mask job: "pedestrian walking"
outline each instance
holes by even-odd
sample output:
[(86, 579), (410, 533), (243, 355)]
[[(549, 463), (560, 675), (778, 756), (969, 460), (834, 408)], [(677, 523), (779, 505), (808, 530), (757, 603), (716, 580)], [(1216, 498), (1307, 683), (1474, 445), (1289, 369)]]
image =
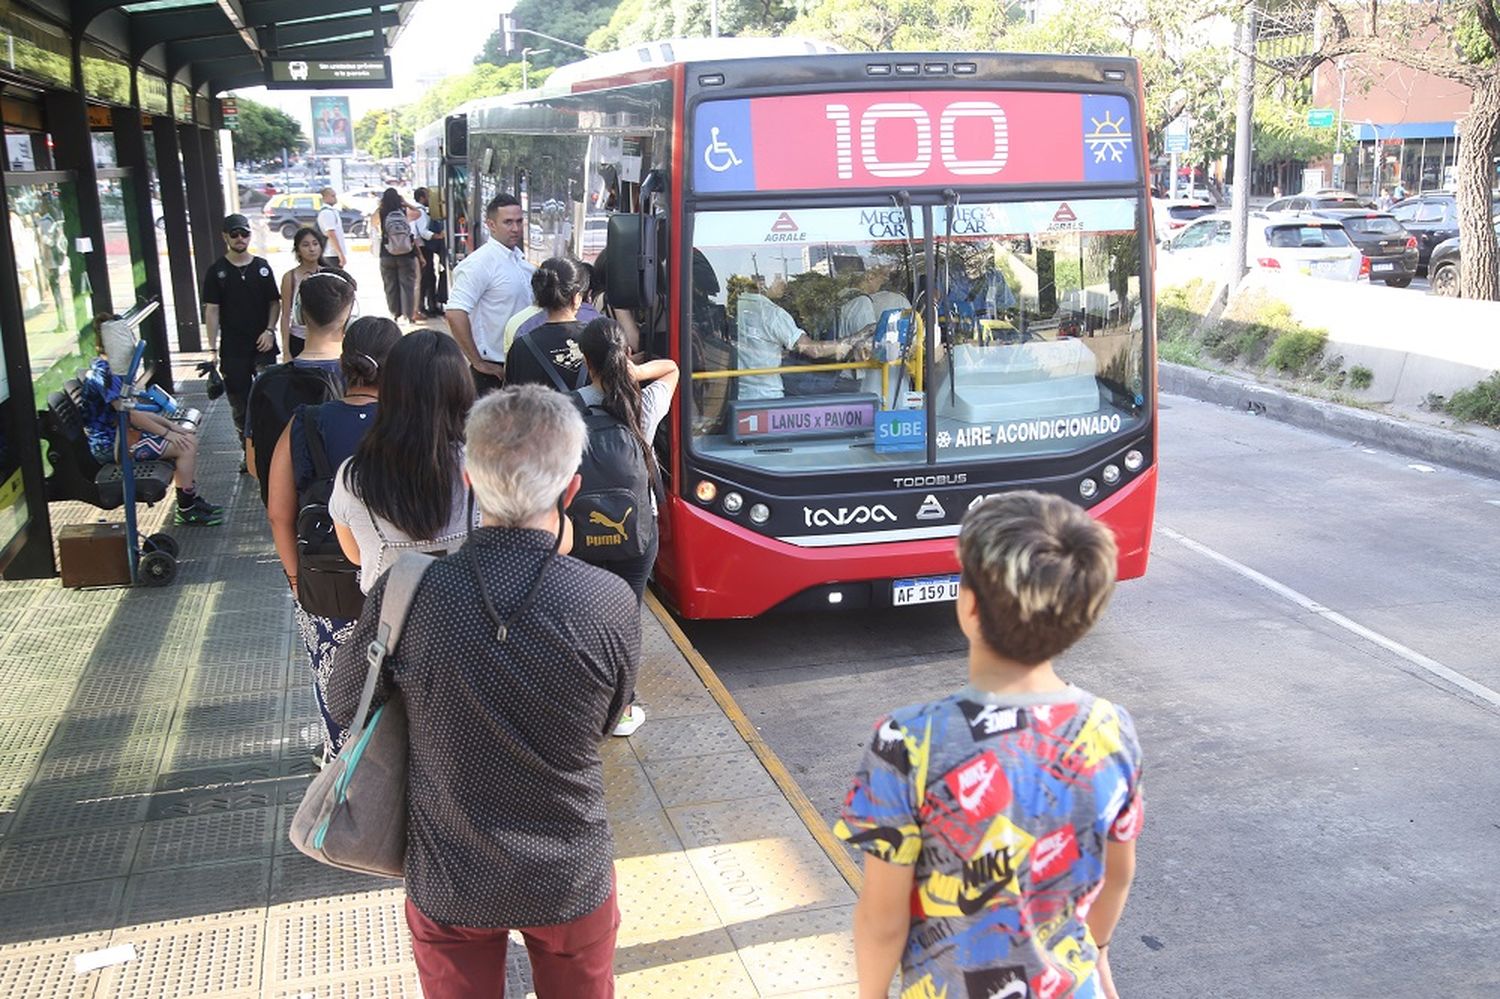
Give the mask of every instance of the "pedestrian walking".
[(382, 194), (377, 212), (380, 233), (379, 254), (380, 271), (388, 309), (394, 319), (415, 322), (420, 319), (416, 314), (418, 287), (418, 254), (417, 239), (411, 224), (413, 220), (399, 192), (394, 187), (388, 187)]
[[(401, 695), (408, 718), (408, 835), (405, 862), (406, 917), (423, 993), (431, 999), (498, 995), (504, 983), (508, 933), (517, 928), (526, 942), (538, 999), (603, 999), (613, 996), (613, 957), (619, 920), (613, 866), (614, 843), (605, 804), (599, 742), (607, 737), (633, 688), (640, 654), (640, 616), (633, 594), (619, 578), (575, 559), (559, 557), (572, 543), (564, 508), (580, 487), (576, 474), (585, 441), (584, 422), (570, 400), (556, 392), (529, 386), (492, 393), (476, 403), (466, 424), (465, 468), (484, 522), (460, 550), (427, 568), (399, 641), (383, 662), (372, 703)], [(352, 722), (366, 676), (365, 650), (376, 633), (384, 589), (383, 579), (371, 589), (361, 619), (338, 653), (329, 683), (329, 706), (337, 722)]]
[(583, 326), (577, 315), (588, 288), (588, 273), (581, 262), (565, 256), (547, 259), (530, 277), (535, 302), (545, 311), (546, 321), (512, 343), (506, 356), (505, 381), (506, 385), (535, 384), (555, 387), (565, 393), (586, 384), (587, 375), (578, 342)]
[[(381, 380), (389, 353), (401, 341), (400, 327), (384, 317), (365, 317), (350, 323), (338, 358), (346, 389), (340, 399), (295, 410), (273, 453), (269, 469), (267, 513), (276, 549), (293, 597), (297, 627), (307, 654), (315, 696), (324, 724), (324, 746), (318, 761), (332, 760), (341, 747), (345, 730), (332, 720), (326, 705), (326, 683), (337, 648), (352, 629), (357, 617), (341, 615), (318, 601), (325, 596), (312, 588), (299, 588), (299, 521), (315, 484), (324, 479), (322, 498), (326, 502), (338, 466), (353, 454), (356, 446), (373, 425), (379, 401)], [(357, 588), (358, 566), (349, 566), (353, 583)]]
[(1133, 722), (1126, 710), (1060, 679), (1052, 660), (1090, 630), (1114, 589), (1117, 553), (1111, 532), (1061, 497), (1019, 491), (988, 499), (965, 516), (957, 548), (962, 569), (956, 617), (969, 643), (968, 685), (939, 700), (899, 709), (878, 722), (834, 833), (865, 852), (865, 878), (853, 919), (860, 996), (884, 996), (898, 963), (905, 995), (1089, 996), (1117, 999), (1107, 951), (1129, 893), (1142, 818), (1141, 755)]
[(306, 328), (305, 347), (299, 358), (265, 369), (254, 381), (246, 401), (245, 434), (246, 455), (251, 475), (259, 482), (262, 504), (267, 502), (270, 464), (275, 447), (298, 405), (316, 405), (340, 397), (345, 389), (340, 359), (345, 328), (353, 308), (357, 287), (353, 278), (341, 271), (324, 269), (302, 280), (292, 311)]
[(505, 372), (506, 347), (503, 341), (505, 326), (512, 316), (533, 303), (530, 280), (533, 269), (520, 249), (524, 227), (524, 215), (518, 200), (507, 194), (498, 194), (486, 205), (485, 226), (491, 238), (457, 265), (445, 313), (451, 331), (473, 371), (477, 391), (481, 394), (501, 387)]
[(321, 192), (322, 204), (318, 212), (316, 223), (325, 245), (322, 262), (325, 267), (331, 268), (344, 269), (350, 256), (338, 201), (338, 194), (333, 187), (324, 187)]
[[(587, 324), (578, 339), (590, 381), (575, 394), (588, 414), (603, 413), (628, 431), (631, 458), (637, 460), (644, 474), (636, 478), (646, 484), (645, 496), (632, 496), (628, 502), (646, 519), (646, 530), (641, 530), (643, 552), (627, 558), (611, 557), (611, 546), (585, 547), (577, 551), (578, 556), (609, 571), (626, 581), (640, 603), (657, 555), (660, 537), (655, 522), (658, 514), (656, 492), (661, 479), (652, 440), (670, 409), (679, 379), (678, 365), (668, 358), (633, 364), (625, 332), (616, 321), (600, 317)], [(632, 691), (630, 704), (612, 734), (623, 737), (631, 735), (645, 722), (645, 712)], [(590, 455), (605, 460), (606, 442), (595, 448), (591, 426)], [(584, 475), (584, 493), (598, 487)], [(603, 528), (607, 534), (614, 528), (606, 523)]]
[(281, 283), (280, 325), (282, 346), (288, 358), (296, 358), (304, 348), (306, 331), (305, 326), (293, 316), (293, 305), (303, 280), (320, 269), (324, 246), (322, 238), (316, 229), (311, 227), (302, 227), (297, 230), (292, 241), (296, 265), (283, 276)]
[[(276, 338), (281, 294), (268, 261), (248, 252), (251, 230), (249, 219), (241, 213), (227, 216), (221, 229), (227, 252), (210, 264), (204, 276), (202, 292), (207, 343), (223, 380), (236, 431), (243, 440), (245, 425), (245, 406), (256, 373), (274, 363), (278, 354)], [(240, 472), (247, 471), (243, 461)]]
[(402, 551), (446, 552), (458, 549), (473, 526), (462, 471), (463, 424), (474, 399), (474, 388), (461, 352), (450, 337), (429, 329), (409, 333), (390, 353), (379, 412), (370, 431), (337, 473), (329, 508), (346, 556), (360, 567), (360, 589), (367, 591)]

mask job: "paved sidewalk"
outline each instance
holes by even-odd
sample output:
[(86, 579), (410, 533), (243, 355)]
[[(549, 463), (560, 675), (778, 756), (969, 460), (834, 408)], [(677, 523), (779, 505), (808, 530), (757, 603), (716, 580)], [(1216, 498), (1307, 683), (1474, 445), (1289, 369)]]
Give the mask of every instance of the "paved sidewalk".
[[(232, 508), (221, 528), (169, 528), (182, 545), (179, 579), (167, 589), (65, 590), (55, 581), (0, 584), (0, 944), (0, 997), (419, 996), (397, 883), (323, 868), (295, 852), (285, 838), (289, 819), (308, 782), (319, 728), (309, 675), (252, 479), (242, 477), (223, 401), (208, 407), (201, 478), (206, 495)], [(850, 887), (656, 617), (647, 612), (640, 691), (650, 720), (635, 736), (604, 745), (608, 802), (615, 833), (622, 924), (616, 963), (619, 995), (650, 997), (853, 996)], [(77, 954), (133, 944), (133, 959), (85, 974), (74, 973)], [(526, 995), (529, 976), (522, 947), (513, 947), (509, 995)], [(53, 512), (64, 522), (98, 515), (77, 505), (57, 504)], [(166, 504), (144, 518), (152, 525), (166, 513)]]

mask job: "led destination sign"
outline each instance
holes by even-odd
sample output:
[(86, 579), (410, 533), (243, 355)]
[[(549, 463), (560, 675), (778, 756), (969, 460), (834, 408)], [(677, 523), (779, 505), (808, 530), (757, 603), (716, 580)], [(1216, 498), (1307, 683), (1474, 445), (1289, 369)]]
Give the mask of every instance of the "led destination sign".
[(266, 87), (273, 89), (315, 89), (386, 88), (391, 86), (391, 59), (387, 56), (380, 58), (348, 59), (297, 59), (275, 58), (266, 60), (267, 72)]
[(692, 153), (692, 185), (699, 192), (715, 192), (1034, 184), (1127, 183), (1138, 179), (1141, 153), (1130, 101), (1120, 95), (998, 90), (869, 91), (705, 101), (695, 108)]
[(736, 443), (753, 443), (767, 440), (805, 439), (844, 436), (874, 431), (879, 405), (874, 395), (851, 395), (834, 400), (810, 398), (764, 399), (731, 402), (727, 422), (730, 440)]

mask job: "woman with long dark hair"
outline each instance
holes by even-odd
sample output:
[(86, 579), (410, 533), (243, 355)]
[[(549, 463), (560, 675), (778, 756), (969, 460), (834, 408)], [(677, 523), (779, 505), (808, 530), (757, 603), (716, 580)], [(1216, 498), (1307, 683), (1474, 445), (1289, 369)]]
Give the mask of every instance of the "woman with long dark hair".
[(462, 472), (463, 427), (474, 398), (474, 385), (464, 355), (450, 336), (420, 329), (405, 336), (388, 356), (379, 412), (370, 431), (338, 472), (329, 506), (344, 554), (361, 567), (360, 586), (366, 593), (401, 550), (439, 552), (458, 548), (471, 525)]
[(328, 714), (325, 697), (327, 681), (336, 650), (352, 629), (358, 617), (335, 616), (323, 612), (299, 593), (297, 529), (300, 498), (319, 476), (311, 439), (315, 435), (325, 457), (329, 474), (351, 455), (376, 418), (381, 379), (389, 354), (402, 337), (399, 329), (393, 321), (380, 317), (364, 317), (350, 324), (344, 336), (339, 361), (346, 390), (341, 399), (297, 409), (276, 445), (271, 460), (268, 479), (267, 512), (275, 545), (294, 598), (297, 623), (312, 670), (316, 700), (325, 725), (323, 760), (331, 759), (340, 749), (345, 731)]
[(376, 214), (381, 236), (379, 247), (380, 270), (388, 307), (394, 319), (415, 322), (419, 278), (416, 236), (411, 226), (412, 218), (400, 193), (394, 187), (388, 187), (382, 194)]
[(306, 328), (300, 316), (293, 315), (293, 304), (297, 299), (302, 281), (307, 277), (319, 271), (324, 250), (324, 239), (314, 227), (303, 226), (297, 230), (292, 241), (297, 266), (286, 272), (281, 280), (281, 315), (280, 326), (284, 350), (288, 359), (300, 356), (305, 344)]
[[(668, 415), (679, 379), (679, 368), (671, 359), (657, 359), (637, 365), (630, 360), (630, 346), (622, 327), (613, 319), (601, 318), (591, 321), (580, 334), (578, 343), (590, 381), (576, 393), (584, 404), (605, 410), (631, 430), (652, 483), (661, 481), (652, 442), (660, 423)], [(595, 562), (625, 580), (640, 601), (656, 558), (659, 532), (654, 531), (646, 551), (636, 558)], [(633, 700), (613, 732), (627, 737), (644, 723), (644, 711)], [(657, 513), (652, 495), (653, 516)]]
[(532, 275), (531, 281), (535, 302), (546, 312), (546, 322), (527, 333), (517, 337), (508, 350), (505, 371), (506, 386), (533, 383), (567, 392), (584, 385), (583, 357), (579, 352), (578, 337), (584, 326), (576, 319), (589, 285), (589, 272), (581, 262), (566, 256), (545, 260)]

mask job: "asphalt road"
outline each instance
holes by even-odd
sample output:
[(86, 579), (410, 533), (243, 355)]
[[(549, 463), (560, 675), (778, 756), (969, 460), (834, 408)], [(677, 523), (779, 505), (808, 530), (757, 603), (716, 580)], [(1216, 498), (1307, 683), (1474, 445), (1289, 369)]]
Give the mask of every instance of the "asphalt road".
[[(1112, 952), (1117, 980), (1126, 999), (1312, 999), (1373, 996), (1472, 997), (1500, 995), (1500, 724), (1500, 659), (1494, 648), (1500, 596), (1500, 484), (1190, 400), (1168, 396), (1162, 416), (1158, 530), (1147, 577), (1121, 585), (1102, 625), (1058, 664), (1068, 678), (1133, 709), (1146, 755), (1147, 808), (1138, 880)], [(833, 819), (873, 721), (888, 707), (939, 696), (963, 682), (962, 640), (946, 605), (882, 613), (687, 624), (686, 630), (826, 818)]]

